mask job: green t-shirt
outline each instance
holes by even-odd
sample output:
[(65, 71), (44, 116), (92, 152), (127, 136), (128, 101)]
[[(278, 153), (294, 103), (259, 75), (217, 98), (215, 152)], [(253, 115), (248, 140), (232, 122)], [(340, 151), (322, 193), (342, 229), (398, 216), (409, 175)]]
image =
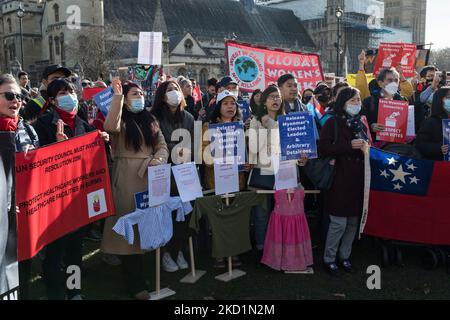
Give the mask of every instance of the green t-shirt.
[(213, 240), (212, 247), (212, 256), (216, 258), (223, 258), (240, 254), (252, 249), (251, 245), (249, 231), (251, 208), (254, 206), (261, 206), (267, 213), (267, 199), (266, 195), (253, 192), (241, 192), (236, 194), (234, 198), (229, 199), (229, 207), (225, 203), (226, 200), (220, 196), (214, 196), (198, 198), (195, 202), (190, 222), (190, 228), (199, 231), (199, 222), (203, 215), (207, 217), (212, 229), (212, 236)]

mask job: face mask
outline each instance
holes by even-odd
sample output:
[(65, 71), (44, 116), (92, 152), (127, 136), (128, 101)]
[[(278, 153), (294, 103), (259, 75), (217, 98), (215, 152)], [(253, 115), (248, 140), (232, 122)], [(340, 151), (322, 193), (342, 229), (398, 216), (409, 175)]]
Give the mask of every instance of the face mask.
[(361, 105), (359, 104), (355, 104), (357, 105), (348, 105), (346, 108), (346, 112), (351, 116), (355, 116), (359, 114), (361, 110)]
[(167, 103), (171, 106), (177, 106), (181, 103), (183, 96), (181, 92), (176, 90), (174, 90), (166, 93)]
[(444, 107), (444, 110), (448, 113), (446, 114), (450, 114), (450, 99), (445, 99), (443, 107)]
[(64, 111), (68, 112), (72, 112), (77, 108), (78, 104), (78, 100), (76, 96), (76, 95), (75, 95), (70, 94), (58, 97), (57, 96), (58, 106), (58, 107)]
[(135, 99), (131, 100), (131, 102), (130, 111), (134, 113), (139, 113), (143, 111), (145, 106), (144, 99), (142, 98), (137, 98), (139, 99)]
[(397, 93), (399, 88), (398, 84), (394, 82), (392, 82), (388, 84), (385, 88), (385, 90), (388, 94), (393, 95)]

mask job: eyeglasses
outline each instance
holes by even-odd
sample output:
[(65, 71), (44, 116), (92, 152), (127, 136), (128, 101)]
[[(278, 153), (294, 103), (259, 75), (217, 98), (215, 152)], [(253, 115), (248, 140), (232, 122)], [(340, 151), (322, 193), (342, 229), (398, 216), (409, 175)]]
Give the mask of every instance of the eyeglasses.
[(281, 100), (281, 96), (277, 95), (276, 96), (272, 95), (270, 95), (267, 97), (273, 100)]
[(0, 94), (4, 95), (6, 100), (9, 101), (13, 101), (15, 99), (19, 100), (17, 101), (22, 101), (22, 98), (21, 94), (17, 94), (10, 92), (2, 92), (4, 93), (0, 93)]

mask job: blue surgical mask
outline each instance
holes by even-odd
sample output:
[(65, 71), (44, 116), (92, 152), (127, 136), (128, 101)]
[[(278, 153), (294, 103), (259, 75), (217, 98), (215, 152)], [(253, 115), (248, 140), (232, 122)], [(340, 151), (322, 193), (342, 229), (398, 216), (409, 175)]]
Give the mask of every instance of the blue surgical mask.
[(135, 99), (131, 100), (131, 102), (130, 111), (134, 113), (139, 113), (143, 111), (145, 107), (144, 99), (142, 98), (137, 98), (139, 99)]
[(359, 114), (361, 110), (361, 106), (360, 104), (356, 104), (354, 105), (347, 105), (346, 110), (347, 114), (349, 114), (351, 116), (355, 116)]
[(66, 95), (60, 96), (56, 98), (58, 102), (58, 107), (64, 111), (71, 113), (72, 112), (77, 108), (78, 104), (78, 100), (76, 95), (74, 94), (70, 94)]
[(449, 114), (450, 114), (450, 99), (446, 99), (444, 100), (444, 104), (443, 106), (445, 111)]

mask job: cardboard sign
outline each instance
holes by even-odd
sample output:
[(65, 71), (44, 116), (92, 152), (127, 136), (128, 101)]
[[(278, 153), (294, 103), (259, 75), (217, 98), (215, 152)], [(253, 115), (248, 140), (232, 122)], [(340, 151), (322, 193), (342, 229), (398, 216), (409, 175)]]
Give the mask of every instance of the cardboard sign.
[(379, 49), (375, 66), (374, 73), (376, 75), (378, 75), (381, 69), (387, 69), (393, 67), (402, 66), (403, 71), (403, 75), (407, 78), (411, 78), (415, 76), (416, 44), (396, 43), (381, 43)]
[(407, 101), (400, 101), (392, 100), (380, 99), (378, 111), (378, 123), (383, 125), (387, 128), (383, 131), (377, 133), (377, 140), (382, 141), (396, 143), (404, 143), (406, 140), (406, 135), (408, 116), (408, 110), (409, 106)]
[(171, 177), (171, 164), (164, 164), (162, 165), (148, 167), (148, 184), (149, 192), (148, 190), (149, 200), (149, 206), (153, 207), (161, 205), (168, 201), (170, 197)]
[(139, 35), (138, 63), (138, 64), (151, 65), (162, 65), (162, 32), (140, 32)]
[[(450, 119), (444, 119), (446, 120), (442, 120), (443, 122), (443, 126), (442, 124), (443, 130), (443, 145), (450, 145)], [(449, 150), (447, 154), (443, 156), (445, 161), (450, 161), (450, 147)]]
[(298, 81), (300, 90), (304, 90), (308, 88), (315, 88), (317, 83), (324, 80), (319, 54), (309, 54), (298, 52), (287, 52), (280, 49), (272, 50), (266, 48), (243, 44), (232, 41), (226, 41), (227, 62), (229, 73), (234, 80), (237, 81), (240, 88), (243, 92), (252, 92), (257, 89), (265, 90), (270, 83), (276, 83), (279, 77), (288, 73), (293, 74)]
[(180, 197), (183, 202), (187, 202), (192, 201), (203, 196), (202, 189), (199, 178), (197, 170), (195, 163), (191, 162), (192, 163), (188, 163), (175, 166), (172, 167), (172, 171), (176, 182)]
[(279, 123), (279, 127), (281, 147), (281, 161), (294, 160), (299, 160), (302, 154), (306, 154), (310, 158), (318, 158), (315, 129), (314, 124), (315, 124), (313, 116), (308, 112), (302, 112), (298, 113), (294, 113), (284, 116), (279, 117), (278, 121)]

